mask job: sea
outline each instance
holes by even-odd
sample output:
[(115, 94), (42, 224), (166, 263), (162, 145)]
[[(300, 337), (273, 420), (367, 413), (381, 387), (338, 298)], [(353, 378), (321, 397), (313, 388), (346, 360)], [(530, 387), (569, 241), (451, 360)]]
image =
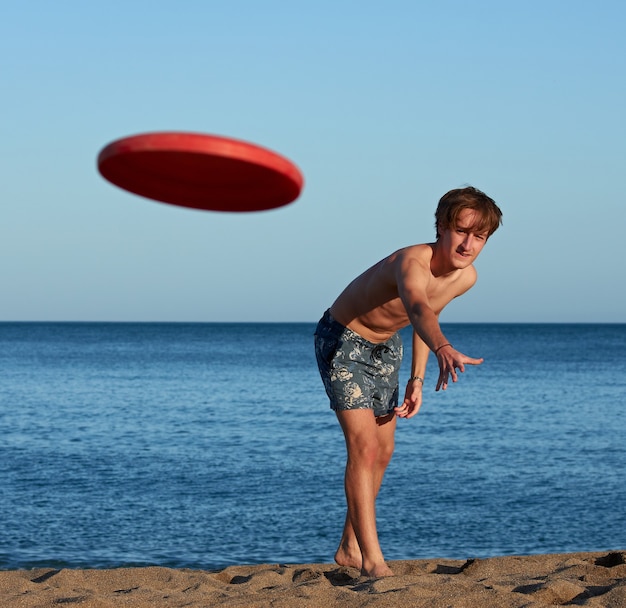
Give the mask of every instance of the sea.
[[(346, 447), (319, 377), (313, 353), (313, 323), (21, 323), (0, 323), (0, 569), (61, 568), (101, 568), (150, 565), (213, 570), (236, 564), (332, 562), (345, 514), (343, 479)], [(446, 337), (466, 355), (485, 358), (481, 366), (471, 367), (446, 391), (436, 392), (436, 359), (429, 360), (422, 408), (416, 418), (398, 421), (395, 453), (377, 501), (378, 532), (386, 559), (463, 558), (626, 549), (626, 324), (443, 324)], [(410, 333), (404, 331), (405, 359), (400, 382), (405, 383), (409, 373)]]

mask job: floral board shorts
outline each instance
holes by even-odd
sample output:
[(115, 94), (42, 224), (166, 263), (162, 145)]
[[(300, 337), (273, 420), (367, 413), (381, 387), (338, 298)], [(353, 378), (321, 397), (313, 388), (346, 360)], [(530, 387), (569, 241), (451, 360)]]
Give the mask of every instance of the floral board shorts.
[(383, 416), (393, 412), (398, 403), (399, 385), (399, 372), (403, 354), (402, 337), (397, 333), (384, 343), (372, 343), (339, 323), (326, 311), (317, 326), (315, 333), (315, 350), (319, 371), (333, 410), (372, 409), (375, 416)]

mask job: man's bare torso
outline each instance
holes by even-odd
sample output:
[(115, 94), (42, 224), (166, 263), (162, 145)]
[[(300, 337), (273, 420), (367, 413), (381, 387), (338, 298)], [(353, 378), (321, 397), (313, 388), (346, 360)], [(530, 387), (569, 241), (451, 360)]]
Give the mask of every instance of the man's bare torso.
[(437, 314), (454, 298), (463, 293), (472, 286), (476, 278), (476, 273), (472, 265), (437, 277), (431, 268), (435, 244), (423, 244), (408, 247), (395, 252), (368, 269), (349, 284), (332, 305), (330, 313), (340, 323), (348, 327), (371, 342), (384, 342), (397, 331), (410, 323), (405, 304), (401, 298), (398, 285), (403, 269), (410, 268), (408, 279), (418, 281), (425, 286), (425, 291), (430, 308)]

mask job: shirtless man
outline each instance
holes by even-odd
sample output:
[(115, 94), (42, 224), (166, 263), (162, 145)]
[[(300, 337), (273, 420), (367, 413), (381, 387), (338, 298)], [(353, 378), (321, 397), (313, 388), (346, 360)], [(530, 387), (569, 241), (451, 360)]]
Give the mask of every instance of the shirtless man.
[[(350, 283), (320, 320), (315, 333), (315, 351), (323, 382), (344, 434), (347, 450), (345, 477), (347, 512), (343, 534), (334, 560), (340, 565), (358, 568), (367, 577), (389, 576), (393, 574), (385, 562), (377, 535), (375, 501), (394, 449), (396, 417), (410, 418), (416, 415), (422, 403), (422, 391), (429, 352), (435, 352), (439, 368), (436, 390), (446, 389), (450, 380), (457, 382), (457, 370), (464, 373), (464, 365), (478, 365), (484, 360), (469, 357), (454, 348), (442, 332), (438, 320), (440, 312), (453, 299), (468, 291), (475, 284), (477, 276), (473, 263), (489, 238), (501, 223), (502, 213), (493, 200), (475, 188), (469, 187), (450, 191), (441, 198), (435, 215), (437, 238), (434, 243), (410, 246), (395, 252), (370, 268)], [(410, 324), (414, 327), (411, 372), (402, 403), (398, 404), (398, 379), (403, 347), (397, 331)]]

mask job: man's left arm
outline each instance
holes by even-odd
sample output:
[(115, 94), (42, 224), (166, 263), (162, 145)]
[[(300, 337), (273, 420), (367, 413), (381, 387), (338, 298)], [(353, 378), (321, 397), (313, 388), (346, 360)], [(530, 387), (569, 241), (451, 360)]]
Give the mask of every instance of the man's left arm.
[(411, 374), (406, 387), (404, 401), (395, 411), (399, 417), (411, 418), (417, 414), (422, 404), (423, 386), (425, 378), (426, 367), (430, 351), (429, 347), (425, 343), (413, 329), (412, 336), (412, 351)]

